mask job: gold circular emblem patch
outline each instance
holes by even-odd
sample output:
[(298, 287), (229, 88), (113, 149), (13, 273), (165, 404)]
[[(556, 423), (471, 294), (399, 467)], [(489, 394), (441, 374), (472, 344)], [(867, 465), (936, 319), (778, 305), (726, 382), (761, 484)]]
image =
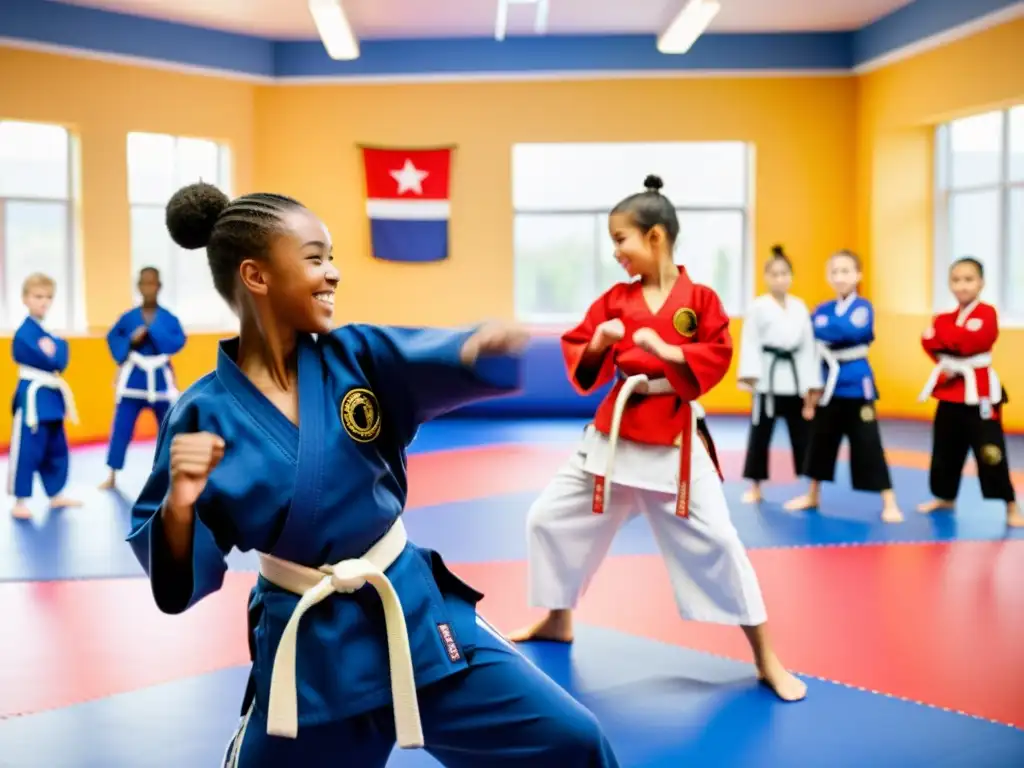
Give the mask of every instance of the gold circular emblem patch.
[(864, 405), (860, 411), (860, 415), (862, 422), (871, 422), (875, 420), (875, 413), (872, 405)]
[(1003, 455), (1001, 450), (997, 445), (991, 444), (987, 444), (981, 447), (981, 459), (987, 466), (996, 466), (1002, 461)]
[(355, 388), (346, 393), (341, 403), (340, 414), (342, 423), (346, 431), (352, 439), (362, 443), (370, 442), (378, 436), (381, 430), (381, 415), (379, 405), (376, 397), (369, 389), (361, 388)]
[(672, 322), (674, 328), (678, 333), (687, 338), (691, 337), (696, 333), (698, 325), (697, 316), (695, 312), (689, 308), (681, 308), (674, 313)]

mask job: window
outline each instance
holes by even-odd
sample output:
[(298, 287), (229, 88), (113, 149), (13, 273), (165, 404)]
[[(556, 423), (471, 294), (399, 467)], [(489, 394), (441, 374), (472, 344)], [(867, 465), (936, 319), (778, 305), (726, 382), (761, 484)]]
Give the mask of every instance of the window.
[(133, 289), (139, 269), (148, 266), (159, 268), (163, 285), (160, 302), (177, 314), (185, 328), (193, 330), (220, 330), (237, 328), (237, 319), (214, 289), (204, 250), (190, 251), (179, 248), (170, 238), (165, 225), (165, 207), (170, 197), (182, 186), (202, 180), (217, 186), (231, 196), (231, 161), (229, 148), (210, 140), (144, 133), (129, 133), (127, 142), (129, 199), (130, 204), (132, 281)]
[(54, 330), (65, 331), (84, 327), (84, 303), (81, 299), (74, 239), (75, 150), (72, 137), (66, 128), (58, 125), (0, 120), (0, 326), (7, 330), (16, 330), (27, 314), (22, 299), (22, 286), (26, 277), (35, 272), (44, 272), (56, 281), (54, 300), (46, 319), (46, 325)]
[(947, 286), (948, 266), (959, 257), (972, 256), (984, 263), (986, 280), (986, 299), (998, 307), (1010, 324), (1024, 323), (1024, 105), (1007, 110), (990, 112), (961, 119), (939, 126), (936, 137), (936, 214), (934, 304), (937, 311), (948, 309), (953, 301)]
[(640, 190), (646, 173), (657, 173), (665, 183), (664, 193), (675, 203), (681, 226), (675, 254), (677, 263), (684, 264), (694, 281), (713, 286), (731, 315), (742, 314), (752, 283), (748, 257), (752, 149), (739, 141), (686, 143), (606, 144), (520, 144), (513, 146), (512, 167), (514, 218), (514, 285), (516, 316), (522, 321), (535, 324), (576, 324), (595, 297), (626, 276), (613, 258), (613, 247), (606, 228), (609, 210), (628, 194)]

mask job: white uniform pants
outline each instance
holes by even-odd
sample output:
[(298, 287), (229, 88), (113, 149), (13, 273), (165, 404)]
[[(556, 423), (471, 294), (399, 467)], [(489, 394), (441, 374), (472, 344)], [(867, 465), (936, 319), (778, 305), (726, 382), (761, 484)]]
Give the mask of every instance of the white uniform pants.
[[(679, 612), (684, 619), (732, 625), (756, 626), (766, 622), (766, 609), (754, 569), (731, 521), (722, 484), (701, 439), (694, 434), (689, 517), (675, 515), (676, 496), (666, 489), (654, 490), (627, 485), (629, 464), (646, 469), (641, 473), (649, 477), (652, 463), (659, 463), (670, 476), (678, 479), (678, 449), (644, 446), (620, 439), (617, 453), (640, 452), (645, 456), (616, 457), (616, 477), (621, 481), (612, 487), (610, 506), (601, 514), (592, 513), (594, 478), (587, 470), (587, 448), (576, 451), (532, 506), (527, 519), (530, 605), (551, 610), (574, 608), (605, 557), (619, 528), (639, 513), (645, 514), (667, 565)], [(668, 460), (676, 466), (673, 477)]]

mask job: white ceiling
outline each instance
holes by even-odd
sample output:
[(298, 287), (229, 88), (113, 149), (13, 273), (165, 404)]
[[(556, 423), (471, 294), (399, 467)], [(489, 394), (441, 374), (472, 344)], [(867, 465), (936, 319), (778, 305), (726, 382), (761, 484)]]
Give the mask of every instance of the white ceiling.
[[(279, 39), (316, 39), (318, 35), (308, 12), (306, 0), (58, 0), (67, 4), (85, 6)], [(498, 0), (343, 0), (356, 34), (362, 38), (492, 37)], [(711, 26), (714, 32), (770, 32), (844, 30), (858, 28), (914, 0), (721, 0), (722, 10)], [(549, 0), (548, 35), (655, 33), (661, 31), (684, 4), (684, 0)], [(528, 5), (512, 5), (509, 11), (509, 35), (533, 34), (534, 9)]]

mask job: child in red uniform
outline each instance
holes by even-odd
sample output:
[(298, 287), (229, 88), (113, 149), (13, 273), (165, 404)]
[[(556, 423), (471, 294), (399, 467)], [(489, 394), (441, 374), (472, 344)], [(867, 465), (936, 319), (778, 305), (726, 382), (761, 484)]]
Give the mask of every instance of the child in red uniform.
[(985, 283), (983, 265), (974, 258), (960, 258), (950, 269), (950, 287), (959, 304), (957, 310), (937, 315), (922, 337), (922, 347), (937, 364), (921, 395), (922, 402), (932, 395), (938, 400), (933, 429), (933, 448), (930, 471), (930, 489), (935, 498), (917, 508), (923, 513), (953, 509), (968, 451), (975, 455), (983, 497), (1005, 501), (1008, 526), (1024, 528), (1024, 518), (1016, 501), (1010, 474), (1001, 420), (1002, 408), (1008, 398), (992, 365), (991, 351), (998, 336), (998, 316), (995, 307), (978, 300)]
[[(645, 181), (646, 191), (626, 198), (612, 212), (608, 223), (618, 262), (635, 281), (615, 285), (592, 305), (582, 323), (561, 338), (570, 380), (584, 394), (615, 380), (615, 386), (601, 404), (581, 444), (530, 509), (528, 527), (531, 604), (550, 611), (542, 622), (511, 635), (512, 640), (572, 641), (572, 611), (608, 551), (618, 529), (639, 511), (646, 515), (666, 562), (680, 614), (686, 619), (740, 626), (750, 642), (759, 676), (782, 700), (804, 699), (807, 686), (785, 669), (769, 642), (764, 603), (755, 572), (730, 517), (713, 445), (696, 400), (720, 382), (729, 368), (733, 350), (728, 318), (714, 290), (691, 282), (684, 269), (673, 264), (672, 250), (680, 228), (673, 204), (660, 193), (661, 180), (652, 176)], [(644, 599), (644, 586), (638, 583), (622, 586), (637, 599)]]

